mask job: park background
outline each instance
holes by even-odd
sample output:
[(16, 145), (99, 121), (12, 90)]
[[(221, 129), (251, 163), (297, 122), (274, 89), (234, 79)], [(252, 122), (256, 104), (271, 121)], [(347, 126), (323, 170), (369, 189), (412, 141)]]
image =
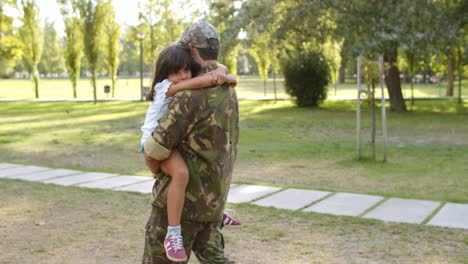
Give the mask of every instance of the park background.
[[(148, 102), (139, 101), (150, 83), (154, 64), (160, 51), (178, 38), (186, 26), (195, 20), (204, 19), (214, 24), (221, 35), (220, 61), (238, 78), (237, 92), (240, 99), (241, 139), (233, 182), (240, 183), (429, 200), (468, 204), (468, 121), (466, 96), (468, 92), (467, 1), (339, 1), (248, 0), (240, 1), (138, 1), (129, 23), (123, 21), (113, 1), (7, 1), (1, 1), (0, 43), (0, 162), (148, 176), (138, 147), (140, 132)], [(139, 263), (143, 244), (143, 228), (150, 210), (150, 197), (138, 194), (57, 186), (11, 180), (0, 180), (0, 253), (0, 260), (6, 263)], [(468, 231), (420, 225), (385, 223), (373, 220), (263, 208), (247, 204), (231, 205), (246, 226), (238, 230), (226, 229), (226, 255), (241, 263), (468, 263)], [(306, 107), (297, 107), (298, 95), (288, 93), (284, 62), (297, 55), (306, 57), (310, 53), (319, 54), (329, 70), (326, 87), (316, 87), (313, 82), (303, 86), (310, 90), (325, 89), (326, 94)], [(380, 85), (374, 62), (381, 56), (385, 59), (385, 84), (388, 136), (388, 160), (382, 162), (383, 144), (380, 111), (376, 123), (376, 157), (371, 156), (372, 104), (379, 106)], [(362, 155), (358, 157), (356, 147), (357, 56), (366, 58), (361, 68), (364, 90), (377, 89), (374, 97), (362, 96)], [(49, 9), (58, 9), (61, 14), (56, 21), (40, 16)]]

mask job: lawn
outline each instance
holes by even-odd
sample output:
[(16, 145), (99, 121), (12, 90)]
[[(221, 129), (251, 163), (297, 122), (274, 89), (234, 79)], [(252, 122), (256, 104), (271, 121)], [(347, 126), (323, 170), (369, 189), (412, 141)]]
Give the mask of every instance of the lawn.
[[(289, 100), (276, 103), (268, 101), (240, 101), (241, 133), (238, 159), (233, 180), (237, 183), (249, 183), (369, 194), (468, 203), (468, 162), (468, 126), (466, 110), (459, 110), (455, 101), (447, 100), (417, 102), (412, 112), (404, 113), (388, 112), (389, 157), (387, 163), (370, 161), (367, 141), (370, 133), (370, 113), (364, 105), (363, 122), (364, 160), (357, 160), (355, 136), (355, 103), (351, 101), (329, 101), (318, 109), (296, 108)], [(90, 102), (23, 102), (0, 102), (0, 161), (11, 162), (136, 175), (149, 175), (142, 161), (139, 145), (140, 130), (148, 103), (142, 102), (100, 102), (96, 105)], [(382, 137), (378, 130), (378, 160), (382, 158)]]
[[(240, 100), (241, 135), (238, 158), (233, 179), (235, 183), (249, 183), (391, 196), (468, 203), (468, 126), (467, 103), (461, 108), (452, 100), (417, 101), (410, 113), (388, 113), (389, 155), (387, 163), (368, 159), (368, 143), (364, 144), (365, 158), (357, 161), (355, 141), (355, 101), (328, 101), (318, 109), (297, 108), (290, 101), (256, 101)], [(0, 263), (138, 263), (141, 258), (144, 233), (143, 228), (150, 211), (150, 195), (59, 186), (12, 180), (0, 180)], [(238, 218), (246, 224), (242, 229), (225, 229), (226, 255), (240, 263), (468, 263), (468, 230), (450, 229), (419, 225), (385, 223), (378, 221), (258, 207), (253, 205), (231, 205), (227, 206), (236, 210)], [(140, 130), (148, 103), (135, 101), (85, 102), (0, 102), (0, 162), (7, 162), (134, 175), (148, 175), (139, 150)], [(369, 136), (370, 116), (368, 107), (364, 106), (363, 139)], [(381, 159), (381, 136), (378, 142), (378, 158)]]
[[(11, 180), (0, 180), (0, 237), (0, 263), (26, 263), (43, 264), (56, 263), (79, 264), (83, 263), (116, 264), (140, 263), (143, 250), (144, 236), (144, 226), (149, 215), (150, 203), (149, 195), (103, 190), (84, 189), (76, 187), (66, 187)], [(318, 263), (468, 263), (468, 230), (450, 229), (418, 225), (384, 223), (379, 221), (264, 208), (251, 205), (228, 205), (238, 212), (237, 216), (244, 222), (243, 228), (225, 228), (226, 255), (240, 264), (260, 264), (283, 263), (295, 264)], [(191, 259), (190, 264), (199, 262)]]
[[(251, 76), (238, 76), (238, 94), (240, 98), (262, 98), (266, 95), (269, 99), (274, 97), (274, 81), (271, 77), (266, 83), (266, 87), (264, 87), (264, 83), (259, 77)], [(32, 80), (16, 79), (0, 79), (0, 98), (18, 98), (31, 99), (35, 97)], [(45, 79), (40, 81), (40, 98), (72, 98), (73, 95), (71, 83), (68, 79)], [(115, 92), (115, 98), (121, 98), (138, 99), (140, 92), (140, 78), (123, 78), (118, 80)], [(429, 84), (415, 84), (413, 93), (415, 98), (429, 98), (445, 96), (445, 82), (439, 85)], [(328, 97), (341, 97), (354, 98), (356, 95), (356, 84), (352, 83), (335, 85), (330, 84), (328, 88)], [(93, 91), (90, 80), (86, 79), (82, 79), (78, 81), (77, 90), (77, 94), (78, 98), (93, 98)], [(99, 78), (97, 82), (97, 97), (101, 99), (111, 98), (111, 94), (104, 94), (104, 85), (110, 85), (110, 79), (106, 78)], [(277, 93), (277, 97), (281, 99), (286, 99), (290, 97), (284, 92), (284, 78), (276, 78)], [(411, 98), (411, 90), (409, 84), (403, 84), (402, 93), (405, 98)], [(462, 96), (468, 96), (468, 80), (462, 82)], [(150, 86), (151, 80), (148, 78), (144, 78), (144, 86)], [(455, 89), (454, 94), (458, 97), (458, 82), (455, 82)], [(380, 97), (381, 92), (379, 87), (376, 91), (376, 97)], [(387, 98), (389, 94), (385, 91)]]

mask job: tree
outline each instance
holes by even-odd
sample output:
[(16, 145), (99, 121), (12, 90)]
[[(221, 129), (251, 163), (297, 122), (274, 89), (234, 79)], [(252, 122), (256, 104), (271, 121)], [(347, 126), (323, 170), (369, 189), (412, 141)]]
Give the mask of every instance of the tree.
[[(141, 24), (136, 29), (145, 33), (145, 38), (143, 41), (143, 46), (147, 48), (144, 49), (143, 60), (145, 62), (156, 61), (156, 57), (159, 52), (165, 47), (163, 44), (165, 41), (166, 37), (163, 36), (162, 31), (163, 24), (162, 17), (162, 13), (163, 9), (161, 6), (167, 1), (161, 0), (150, 0), (145, 2), (141, 1), (138, 3), (140, 11), (139, 16)], [(135, 32), (135, 38), (138, 33), (139, 32)]]
[(123, 32), (124, 35), (121, 41), (122, 51), (120, 54), (120, 71), (131, 75), (139, 71), (139, 61), (138, 46), (135, 41), (135, 37), (136, 33), (133, 33), (131, 28)]
[(400, 78), (400, 73), (396, 63), (398, 58), (398, 50), (400, 43), (400, 39), (403, 34), (413, 34), (404, 27), (400, 28), (404, 20), (409, 16), (416, 16), (409, 7), (417, 1), (404, 0), (400, 1), (393, 0), (389, 1), (365, 0), (348, 1), (342, 0), (329, 1), (329, 5), (336, 13), (336, 17), (337, 25), (335, 35), (342, 35), (343, 38), (347, 38), (351, 33), (355, 42), (352, 48), (360, 54), (368, 56), (374, 56), (379, 53), (384, 55), (385, 62), (387, 63), (385, 80), (390, 99), (390, 109), (396, 111), (406, 111), (406, 105), (402, 94)]
[[(261, 0), (263, 1), (246, 1), (242, 7), (242, 11), (238, 16), (238, 20), (249, 22), (240, 25), (245, 29), (246, 37), (243, 41), (243, 44), (248, 46), (249, 53), (255, 60), (258, 70), (260, 76), (264, 82), (264, 94), (266, 97), (266, 83), (268, 79), (268, 75), (271, 67), (275, 74), (279, 71), (279, 64), (278, 59), (279, 53), (276, 49), (279, 47), (278, 42), (273, 35), (277, 29), (278, 23), (278, 17), (275, 8), (277, 1)], [(275, 100), (276, 98), (276, 90), (275, 92)]]
[(73, 95), (74, 98), (77, 98), (77, 83), (80, 77), (81, 60), (83, 56), (83, 38), (81, 30), (81, 24), (78, 12), (72, 8), (71, 4), (65, 0), (61, 0), (62, 7), (61, 8), (61, 12), (64, 20), (65, 32), (64, 43), (65, 41), (65, 50), (64, 54), (65, 58), (65, 62), (68, 73), (69, 78), (72, 83)]
[(341, 85), (345, 83), (346, 74), (346, 70), (348, 63), (349, 62), (351, 58), (352, 41), (353, 40), (348, 37), (342, 39), (342, 43), (340, 51), (340, 65), (338, 71), (338, 81)]
[(240, 44), (238, 37), (241, 28), (244, 28), (249, 21), (245, 17), (246, 12), (251, 9), (247, 5), (248, 0), (243, 6), (236, 5), (236, 1), (214, 0), (209, 1), (210, 12), (207, 16), (207, 20), (217, 28), (221, 41), (218, 58), (218, 61), (226, 66), (231, 74), (237, 74), (237, 60)]
[(426, 26), (433, 21), (435, 11), (430, 2), (424, 1), (416, 1), (407, 5), (407, 10), (404, 12), (417, 14), (419, 15), (412, 15), (404, 19), (400, 25), (402, 32), (408, 32), (400, 35), (400, 41), (401, 45), (400, 49), (406, 60), (411, 84), (411, 103), (414, 104), (413, 85), (414, 76), (417, 69), (419, 58), (421, 54), (426, 54), (429, 49), (429, 43), (433, 42), (436, 35), (433, 34), (433, 28)]
[(5, 13), (4, 11), (9, 8), (16, 8), (16, 1), (12, 0), (2, 0), (0, 3), (0, 75), (8, 75), (15, 62), (15, 59), (21, 56), (20, 42), (18, 38), (17, 33), (13, 25), (13, 17)]
[(437, 38), (432, 42), (437, 50), (445, 55), (447, 59), (447, 79), (446, 96), (453, 96), (455, 73), (455, 65), (457, 62), (457, 50), (460, 45), (463, 45), (463, 40), (465, 36), (462, 31), (466, 18), (467, 13), (466, 9), (468, 4), (466, 0), (444, 0), (440, 1), (433, 1), (434, 11), (432, 20), (434, 24), (433, 29), (432, 27), (433, 32), (437, 34)]
[(34, 0), (21, 0), (22, 11), (22, 15), (21, 19), (22, 25), (19, 30), (19, 34), (22, 42), (23, 58), (26, 65), (28, 71), (32, 76), (34, 84), (35, 96), (37, 98), (39, 98), (39, 82), (40, 78), (38, 70), (38, 64), (40, 60), (42, 54), (43, 42), (43, 33), (40, 24), (39, 10)]
[(316, 107), (326, 99), (327, 93), (327, 87), (329, 80), (329, 66), (326, 60), (320, 51), (307, 50), (303, 50), (297, 52), (286, 58), (281, 62), (285, 79), (285, 84), (286, 92), (295, 98), (296, 102), (299, 107)]
[(105, 20), (105, 9), (103, 0), (77, 0), (74, 4), (79, 11), (82, 25), (82, 30), (84, 37), (84, 51), (89, 67), (89, 69), (92, 75), (91, 81), (93, 88), (93, 92), (94, 102), (97, 103), (97, 86), (96, 88), (97, 71), (101, 60), (100, 53), (100, 49), (102, 41), (102, 31)]
[(63, 64), (63, 56), (62, 51), (59, 45), (58, 40), (57, 33), (55, 29), (54, 22), (50, 22), (46, 19), (43, 32), (44, 38), (44, 43), (47, 43), (47, 48), (43, 52), (41, 60), (39, 66), (39, 71), (47, 75), (52, 74), (58, 74), (63, 73), (64, 69)]
[(120, 26), (115, 20), (115, 13), (112, 4), (112, 0), (106, 3), (106, 22), (104, 23), (104, 27), (105, 57), (105, 61), (111, 78), (112, 96), (113, 98), (115, 95), (116, 83), (119, 64), (120, 40), (119, 40), (121, 32), (120, 31)]
[[(257, 64), (259, 74), (261, 78), (264, 82), (264, 96), (266, 96), (266, 82), (268, 78), (268, 71), (272, 63), (271, 58), (269, 52), (270, 52), (269, 45), (269, 41), (267, 37), (261, 35), (263, 34), (259, 34), (253, 37), (253, 42), (249, 48), (249, 52), (255, 60)], [(263, 35), (269, 35), (268, 33), (264, 33)]]

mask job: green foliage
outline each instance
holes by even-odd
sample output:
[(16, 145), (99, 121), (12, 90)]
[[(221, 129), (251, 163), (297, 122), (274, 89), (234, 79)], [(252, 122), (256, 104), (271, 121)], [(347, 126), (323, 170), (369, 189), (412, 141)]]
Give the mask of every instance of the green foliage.
[(103, 45), (105, 49), (105, 62), (107, 66), (111, 79), (112, 83), (112, 97), (116, 96), (115, 95), (116, 83), (117, 77), (117, 73), (119, 66), (119, 60), (120, 44), (119, 40), (121, 33), (120, 29), (120, 25), (115, 21), (115, 14), (114, 9), (112, 5), (112, 1), (110, 1), (105, 4), (106, 14), (106, 20), (104, 24), (104, 39), (105, 45)]
[(64, 72), (63, 52), (59, 45), (57, 33), (54, 26), (54, 21), (50, 22), (46, 19), (44, 27), (44, 43), (47, 43), (47, 47), (48, 48), (44, 49), (39, 67), (40, 72), (46, 74), (59, 74)]
[(12, 0), (4, 0), (0, 2), (0, 76), (6, 76), (10, 74), (14, 65), (15, 59), (21, 57), (20, 41), (17, 36), (16, 31), (13, 25), (13, 16), (6, 14), (5, 10), (9, 8), (16, 8), (16, 2)]
[(330, 38), (328, 38), (326, 42), (322, 45), (322, 50), (325, 57), (329, 65), (331, 72), (330, 76), (333, 83), (337, 83), (337, 72), (339, 67), (341, 63), (341, 56), (339, 56), (339, 53), (342, 48), (342, 42), (335, 42)]
[(254, 38), (254, 41), (250, 48), (249, 52), (251, 56), (255, 59), (258, 69), (260, 76), (265, 81), (268, 77), (268, 71), (270, 67), (271, 63), (271, 58), (268, 53), (270, 51), (268, 45), (267, 39), (263, 36), (259, 36)]
[(225, 55), (223, 62), (228, 69), (230, 74), (237, 75), (237, 68), (239, 51), (240, 45), (236, 45), (229, 54), (228, 53), (226, 57)]
[(102, 41), (102, 31), (105, 20), (105, 4), (103, 0), (77, 0), (74, 4), (79, 11), (82, 25), (82, 30), (84, 38), (84, 51), (92, 76), (91, 80), (94, 92), (93, 93), (95, 102), (97, 101), (96, 80), (98, 67), (101, 59), (100, 52)]
[(241, 28), (245, 26), (246, 20), (243, 20), (239, 14), (239, 7), (235, 5), (234, 1), (213, 0), (215, 1), (210, 1), (210, 15), (207, 17), (208, 21), (216, 27), (220, 36), (221, 42), (218, 58), (218, 61), (226, 66), (231, 74), (237, 74), (237, 59), (239, 55), (240, 43), (238, 36)]
[(120, 55), (120, 71), (126, 74), (133, 74), (139, 70), (139, 53), (138, 49), (139, 45), (134, 41), (134, 37), (131, 30), (127, 30), (126, 32), (123, 32), (124, 35), (122, 39), (122, 49)]
[[(152, 64), (156, 61), (160, 51), (177, 40), (184, 30), (187, 23), (180, 18), (174, 10), (178, 9), (182, 10), (182, 7), (173, 7), (175, 3), (173, 0), (150, 0), (146, 1), (139, 1), (139, 16), (141, 24), (135, 29), (134, 39), (138, 42), (137, 34), (141, 32), (145, 33), (143, 42), (144, 50), (143, 58), (144, 62)], [(190, 14), (186, 19), (190, 19)]]
[(21, 21), (23, 24), (19, 30), (20, 38), (22, 42), (23, 58), (27, 69), (30, 74), (32, 74), (34, 83), (35, 93), (36, 98), (40, 97), (39, 96), (39, 78), (38, 65), (42, 55), (43, 45), (43, 33), (40, 24), (39, 10), (34, 0), (21, 0), (22, 10), (22, 14)]
[(83, 56), (83, 35), (81, 29), (81, 23), (79, 18), (79, 14), (73, 11), (70, 4), (63, 0), (61, 2), (62, 6), (61, 7), (62, 16), (64, 17), (65, 34), (64, 38), (65, 46), (64, 54), (65, 58), (65, 64), (68, 72), (69, 78), (72, 83), (73, 95), (74, 98), (77, 98), (77, 83), (80, 77), (81, 60)]
[(298, 106), (303, 107), (309, 106), (313, 107), (317, 106), (326, 99), (328, 81), (329, 83), (330, 72), (327, 61), (321, 53), (317, 51), (304, 50), (293, 54), (282, 61), (282, 67), (285, 80), (285, 87), (287, 93), (296, 98), (296, 102)]

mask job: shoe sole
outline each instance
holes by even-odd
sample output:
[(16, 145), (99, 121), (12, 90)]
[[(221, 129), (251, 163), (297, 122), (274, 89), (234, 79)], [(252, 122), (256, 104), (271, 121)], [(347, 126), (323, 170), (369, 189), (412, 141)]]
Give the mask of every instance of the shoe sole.
[(179, 259), (171, 257), (170, 256), (166, 254), (166, 257), (170, 260), (174, 262), (183, 262), (187, 261), (187, 258), (183, 259)]

